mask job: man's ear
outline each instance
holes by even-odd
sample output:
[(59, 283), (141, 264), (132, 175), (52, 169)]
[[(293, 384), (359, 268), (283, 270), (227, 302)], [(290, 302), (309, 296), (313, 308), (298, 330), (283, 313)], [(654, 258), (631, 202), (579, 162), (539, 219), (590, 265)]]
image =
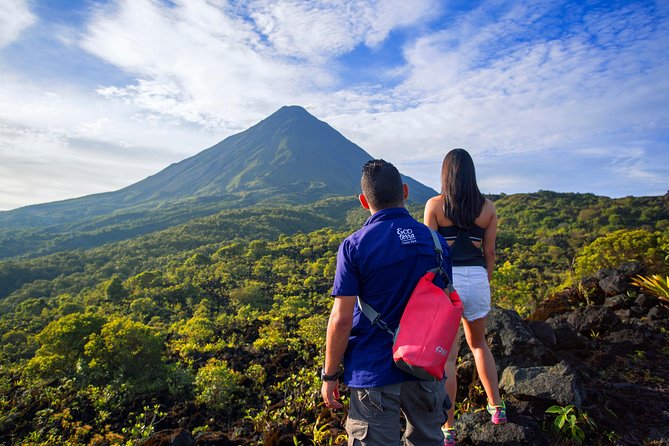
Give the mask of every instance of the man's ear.
[(409, 191), (408, 184), (404, 183), (406, 184), (403, 184), (403, 197), (405, 201), (407, 200), (409, 195)]
[(363, 193), (359, 195), (359, 200), (363, 208), (368, 209), (370, 209), (369, 203)]

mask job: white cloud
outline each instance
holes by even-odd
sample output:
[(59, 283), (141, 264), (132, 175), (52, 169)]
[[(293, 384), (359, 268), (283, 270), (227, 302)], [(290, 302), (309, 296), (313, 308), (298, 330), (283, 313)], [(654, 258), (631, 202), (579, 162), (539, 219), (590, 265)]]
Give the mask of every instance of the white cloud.
[(26, 0), (3, 0), (0, 4), (0, 48), (9, 44), (18, 39), (22, 32), (36, 22), (37, 18), (31, 11)]
[(347, 0), (320, 2), (305, 0), (280, 1), (266, 0), (252, 3), (250, 8), (252, 17), (261, 34), (267, 38), (274, 50), (283, 55), (302, 57), (306, 59), (325, 59), (342, 54), (351, 50), (361, 43), (374, 47), (384, 41), (392, 30), (418, 23), (439, 13), (439, 2), (431, 0), (415, 0), (411, 2), (392, 0), (364, 2)]
[(247, 125), (259, 117), (259, 110), (266, 113), (301, 96), (299, 85), (311, 85), (327, 76), (317, 69), (297, 67), (273, 57), (249, 24), (240, 18), (227, 16), (224, 9), (203, 1), (182, 2), (171, 8), (148, 0), (120, 1), (117, 7), (98, 11), (89, 26), (82, 46), (89, 52), (137, 77), (136, 84), (101, 89), (100, 93), (120, 98), (147, 112), (182, 119), (187, 122), (217, 128), (233, 125)]
[[(533, 35), (520, 25), (545, 12), (514, 7), (493, 23), (479, 25), (480, 11), (453, 23), (453, 27), (418, 39), (405, 49), (410, 75), (382, 102), (398, 104), (394, 111), (377, 113), (349, 113), (332, 118), (334, 125), (375, 155), (383, 154), (402, 167), (427, 166), (431, 160), (435, 170), (446, 152), (455, 147), (467, 147), (474, 155), (492, 157), (499, 166), (514, 154), (535, 157), (535, 168), (542, 163), (540, 154), (560, 150), (575, 156), (579, 149), (595, 147), (603, 152), (627, 154), (629, 147), (643, 147), (645, 156), (635, 156), (634, 169), (612, 169), (605, 156), (597, 160), (598, 164), (578, 167), (603, 170), (625, 181), (632, 187), (638, 187), (638, 180), (660, 179), (649, 173), (653, 157), (667, 160), (667, 141), (638, 141), (651, 132), (667, 134), (669, 127), (669, 61), (666, 50), (669, 46), (669, 32), (648, 10), (625, 9), (607, 13), (590, 13), (583, 29), (571, 29), (558, 39), (545, 40), (541, 35)], [(530, 180), (529, 165), (515, 176), (496, 175), (493, 184), (500, 191), (514, 190), (526, 175), (526, 186), (546, 181), (540, 188), (551, 188), (548, 175)], [(433, 187), (438, 188), (438, 175), (420, 172), (412, 175)], [(498, 41), (512, 39), (517, 35), (526, 41), (498, 51)]]
[(181, 1), (171, 6), (148, 0), (125, 0), (98, 10), (88, 26), (82, 45), (85, 50), (136, 76), (137, 82), (131, 85), (105, 87), (99, 90), (102, 94), (126, 101), (144, 110), (212, 128), (224, 128), (249, 124), (283, 105), (328, 103), (328, 98), (323, 92), (336, 90), (339, 82), (335, 58), (361, 44), (378, 45), (393, 29), (419, 23), (438, 11), (435, 0), (378, 2), (337, 1), (322, 3), (307, 1), (259, 1), (243, 3), (243, 8), (233, 2)]
[[(54, 40), (74, 51), (75, 45), (134, 79), (126, 83), (101, 81), (95, 91), (84, 91), (76, 82), (29, 81), (0, 57), (0, 189), (7, 191), (0, 199), (0, 209), (14, 206), (20, 188), (45, 199), (46, 187), (38, 187), (50, 166), (53, 186), (63, 198), (125, 186), (251, 125), (285, 104), (301, 104), (373, 155), (393, 161), (404, 173), (438, 189), (440, 162), (452, 147), (467, 147), (480, 165), (480, 181), (489, 192), (519, 192), (543, 189), (579, 190), (626, 195), (625, 186), (665, 192), (667, 180), (669, 117), (669, 22), (666, 9), (644, 3), (618, 9), (599, 8), (566, 25), (556, 12), (564, 2), (479, 2), (473, 11), (449, 12), (448, 3), (435, 0), (331, 0), (320, 2), (301, 0), (249, 0), (242, 2), (219, 0), (113, 0), (90, 11), (84, 30), (50, 24)], [(365, 44), (371, 57), (396, 30), (408, 29), (402, 55), (406, 63), (357, 81), (357, 74), (368, 67), (345, 65), (347, 53)], [(0, 48), (36, 19), (23, 1), (0, 5)], [(448, 14), (439, 30), (431, 20), (444, 11)], [(22, 23), (19, 13), (3, 14), (2, 6), (28, 13)]]
[(100, 96), (60, 85), (33, 85), (1, 70), (0, 78), (0, 210), (41, 202), (74, 197), (92, 193), (118, 189), (140, 180), (193, 153), (217, 142), (221, 136), (177, 126), (165, 126), (163, 122), (153, 124), (142, 118), (133, 119), (136, 109), (121, 103), (110, 103)]

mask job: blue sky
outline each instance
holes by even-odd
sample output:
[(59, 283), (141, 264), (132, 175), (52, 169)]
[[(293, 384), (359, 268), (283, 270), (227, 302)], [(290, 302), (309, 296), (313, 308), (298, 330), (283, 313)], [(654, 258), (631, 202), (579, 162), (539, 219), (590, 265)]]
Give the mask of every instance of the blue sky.
[(120, 189), (249, 127), (284, 105), (299, 104), (375, 156), (392, 161), (404, 173), (438, 190), (442, 157), (454, 146), (468, 149), (476, 162), (480, 188), (486, 193), (538, 191), (587, 192), (614, 197), (633, 195), (662, 195), (669, 190), (669, 1), (539, 1), (332, 0), (319, 2), (311, 0), (81, 0), (77, 1), (0, 0), (0, 210)]

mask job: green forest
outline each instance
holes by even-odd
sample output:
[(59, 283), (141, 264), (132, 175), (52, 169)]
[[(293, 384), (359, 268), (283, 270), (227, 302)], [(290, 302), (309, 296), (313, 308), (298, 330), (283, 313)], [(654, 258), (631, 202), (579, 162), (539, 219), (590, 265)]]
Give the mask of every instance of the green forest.
[[(45, 255), (35, 252), (0, 260), (0, 444), (47, 445), (136, 444), (160, 428), (181, 426), (192, 432), (226, 431), (253, 444), (340, 445), (345, 437), (339, 413), (329, 412), (320, 402), (318, 370), (323, 359), (325, 332), (331, 304), (330, 291), (339, 243), (369, 216), (352, 197), (326, 199), (308, 206), (254, 207), (220, 212), (149, 234), (88, 249), (65, 249)], [(614, 199), (592, 195), (540, 191), (536, 193), (492, 196), (499, 216), (496, 268), (492, 282), (493, 303), (526, 316), (546, 297), (605, 267), (614, 267), (629, 259), (645, 263), (648, 274), (669, 275), (669, 193), (663, 197), (629, 197)], [(422, 206), (410, 206), (413, 216), (422, 221)], [(90, 237), (101, 236), (91, 227)]]

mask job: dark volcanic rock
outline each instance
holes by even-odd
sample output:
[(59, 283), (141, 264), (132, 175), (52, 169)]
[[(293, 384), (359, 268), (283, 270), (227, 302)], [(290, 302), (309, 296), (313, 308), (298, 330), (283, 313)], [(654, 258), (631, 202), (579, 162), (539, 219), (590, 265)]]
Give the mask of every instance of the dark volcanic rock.
[(541, 446), (550, 444), (550, 438), (536, 421), (529, 417), (513, 414), (512, 421), (504, 425), (495, 425), (490, 422), (490, 415), (486, 412), (476, 412), (462, 415), (455, 423), (457, 442), (461, 445), (491, 446), (496, 445), (534, 445)]
[(189, 432), (182, 428), (167, 430), (163, 430), (156, 433), (141, 443), (141, 446), (195, 446), (196, 443), (193, 437)]
[(642, 275), (646, 273), (646, 268), (641, 262), (635, 261), (627, 262), (619, 264), (618, 271), (625, 276), (629, 278), (638, 275)]
[(572, 328), (567, 321), (569, 315), (562, 315), (548, 320), (547, 319), (547, 324), (553, 328), (557, 342), (556, 347), (557, 350), (563, 350), (580, 349), (584, 347), (586, 342), (586, 338)]
[(631, 286), (627, 277), (621, 274), (616, 274), (604, 278), (599, 281), (599, 285), (604, 292), (607, 296), (611, 296), (623, 293), (632, 287)]
[(494, 307), (490, 313), (487, 328), (488, 342), (492, 346), (491, 350), (496, 360), (498, 368), (502, 370), (509, 365), (526, 366), (538, 364), (554, 364), (557, 360), (550, 350), (534, 334), (528, 323), (520, 318), (515, 311)]
[(626, 295), (619, 294), (606, 299), (603, 305), (608, 308), (614, 311), (619, 310), (625, 308), (628, 304), (628, 299)]
[(530, 327), (535, 336), (542, 341), (545, 345), (553, 347), (557, 344), (555, 332), (552, 327), (543, 321), (530, 321), (529, 324)]
[(610, 331), (619, 323), (619, 319), (614, 312), (607, 308), (601, 306), (591, 305), (575, 311), (567, 316), (567, 322), (571, 328), (582, 334), (587, 336), (594, 332)]
[(566, 405), (571, 404), (580, 408), (584, 398), (585, 392), (582, 385), (573, 370), (566, 363), (562, 362), (554, 366), (548, 367), (536, 367), (522, 368), (514, 366), (506, 367), (499, 383), (501, 389), (508, 395), (520, 400), (539, 399), (552, 404)]

